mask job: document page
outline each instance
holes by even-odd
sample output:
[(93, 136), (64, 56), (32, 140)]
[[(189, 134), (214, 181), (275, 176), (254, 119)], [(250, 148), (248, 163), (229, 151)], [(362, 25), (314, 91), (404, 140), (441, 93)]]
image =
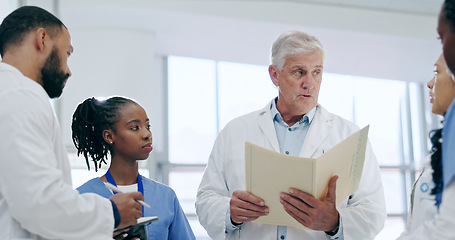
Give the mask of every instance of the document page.
[(337, 195), (336, 204), (337, 206), (357, 190), (360, 180), (362, 174), (365, 157), (365, 153), (368, 136), (369, 125), (344, 140), (322, 155), (317, 159), (316, 174), (315, 172), (316, 190), (314, 196), (320, 199), (320, 198), (325, 196), (328, 189), (328, 183), (330, 178), (335, 175), (339, 176), (336, 186), (336, 197)]
[(255, 221), (261, 223), (286, 225), (290, 226), (295, 225), (296, 228), (298, 225), (303, 226), (285, 212), (279, 198), (280, 192), (287, 192), (291, 186), (309, 193), (314, 192), (313, 187), (313, 172), (315, 159), (305, 159), (281, 154), (258, 146), (250, 143), (246, 142), (246, 187), (249, 192), (264, 199), (265, 203), (269, 208), (269, 214), (258, 219)]
[(325, 196), (329, 179), (335, 175), (339, 176), (337, 183), (337, 205), (343, 201), (356, 191), (358, 187), (363, 168), (369, 125), (350, 136), (316, 159), (290, 156), (272, 151), (253, 144), (249, 142), (245, 142), (245, 160), (246, 182), (246, 189), (253, 194), (264, 199), (265, 203), (269, 208), (269, 215), (258, 218), (255, 222), (278, 225), (284, 225), (303, 229), (307, 229), (285, 212), (281, 203), (279, 195), (282, 192), (288, 192), (289, 188), (294, 187), (312, 195), (319, 199)]

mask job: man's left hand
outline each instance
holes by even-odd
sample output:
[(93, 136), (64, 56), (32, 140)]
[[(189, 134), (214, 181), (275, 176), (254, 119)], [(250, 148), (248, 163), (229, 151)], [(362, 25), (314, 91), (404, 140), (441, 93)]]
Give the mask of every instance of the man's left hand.
[(329, 181), (327, 194), (321, 201), (308, 194), (294, 188), (289, 189), (289, 194), (281, 192), (280, 197), (280, 201), (283, 205), (285, 211), (304, 226), (317, 231), (330, 231), (335, 228), (339, 221), (338, 217), (339, 217), (336, 207), (336, 182), (339, 176), (333, 176)]

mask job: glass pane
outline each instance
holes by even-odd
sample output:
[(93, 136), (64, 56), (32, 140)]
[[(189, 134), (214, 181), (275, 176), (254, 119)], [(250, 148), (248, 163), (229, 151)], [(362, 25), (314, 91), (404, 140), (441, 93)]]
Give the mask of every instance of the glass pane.
[(401, 214), (407, 211), (406, 205), (407, 199), (406, 195), (406, 191), (404, 183), (404, 178), (399, 170), (381, 170), (382, 179), (385, 195), (386, 204), (388, 213), (397, 214)]
[[(96, 172), (93, 170), (88, 171), (87, 169), (77, 169), (73, 168), (71, 170), (73, 185), (74, 189), (78, 188), (80, 186), (86, 182), (94, 178), (103, 176), (106, 172), (106, 170), (105, 169), (101, 169)], [(139, 169), (139, 172), (142, 176), (149, 177), (149, 170), (147, 169)]]
[(195, 207), (195, 203), (197, 191), (203, 174), (204, 168), (190, 168), (192, 169), (184, 168), (175, 168), (170, 171), (169, 176), (169, 185), (176, 193), (180, 203), (183, 209), (186, 214), (196, 214)]
[(227, 62), (218, 62), (218, 74), (219, 84), (218, 88), (219, 106), (219, 126), (221, 130), (224, 127), (226, 123), (235, 118), (253, 111), (261, 109), (271, 100), (277, 96), (277, 90), (270, 78), (268, 71), (268, 66), (253, 65)]
[[(410, 102), (409, 100), (410, 108), (410, 117), (412, 129), (412, 141), (413, 151), (416, 167), (419, 168), (422, 164), (425, 157), (429, 152), (427, 147), (428, 133), (425, 122), (425, 107), (424, 109), (425, 101), (429, 103), (428, 98), (423, 98), (420, 89), (422, 84), (414, 83), (409, 83), (409, 88)], [(428, 91), (425, 92), (428, 94)]]
[(197, 218), (198, 217), (187, 217), (194, 234), (197, 240), (211, 240), (206, 231), (199, 222)]
[[(216, 65), (214, 61), (187, 58), (169, 57), (169, 116), (170, 158), (172, 162), (193, 164), (206, 162), (218, 130), (223, 128), (227, 122), (238, 116), (263, 108), (266, 103), (277, 95), (277, 90), (272, 83), (268, 74), (267, 66), (263, 66), (224, 62), (220, 62)], [(370, 124), (370, 140), (380, 165), (401, 166), (407, 148), (420, 143), (418, 139), (424, 136), (420, 133), (413, 133), (413, 141), (409, 142), (403, 141), (403, 135), (407, 136), (407, 117), (416, 118), (423, 115), (418, 109), (421, 104), (414, 101), (420, 97), (411, 86), (411, 117), (406, 111), (406, 107), (407, 86), (405, 82), (324, 73), (323, 80), (319, 96), (319, 103), (331, 112), (356, 123), (360, 127)], [(176, 192), (184, 210), (190, 216), (189, 220), (198, 239), (209, 239), (205, 231), (199, 224), (195, 215), (194, 203), (198, 186), (204, 169), (184, 168), (173, 168), (169, 176), (169, 184)], [(412, 182), (409, 169), (405, 175), (398, 169), (381, 169), (388, 213), (405, 216), (408, 201), (406, 183)], [(376, 239), (395, 239), (404, 229), (404, 221), (402, 217), (387, 218), (385, 228)], [(411, 121), (412, 132), (425, 122), (422, 118), (417, 121)], [(187, 89), (205, 89), (202, 92)], [(185, 116), (185, 121), (180, 120), (181, 116)], [(192, 149), (199, 149), (195, 154)], [(191, 96), (195, 91), (197, 96)], [(198, 116), (194, 120), (191, 116)]]
[(215, 74), (215, 61), (180, 57), (168, 57), (168, 95), (169, 106), (168, 110), (169, 118), (169, 161), (175, 163), (206, 163), (217, 133), (216, 124), (216, 103)]
[[(101, 168), (96, 172), (95, 171), (94, 167), (93, 162), (90, 162), (90, 172), (87, 168), (86, 164), (85, 159), (83, 155), (77, 156), (77, 154), (73, 152), (68, 153), (68, 155), (71, 166), (71, 172), (73, 187), (76, 188), (93, 178), (103, 176), (106, 172), (108, 168), (107, 164), (103, 164)], [(110, 164), (109, 160), (107, 163)]]
[[(103, 164), (101, 168), (100, 167), (96, 173), (95, 171), (93, 163), (94, 162), (90, 162), (90, 171), (86, 168), (85, 158), (81, 155), (79, 156), (75, 153), (69, 152), (68, 156), (71, 166), (71, 173), (73, 188), (75, 189), (93, 178), (99, 177), (103, 176), (106, 172), (111, 161), (107, 160), (107, 165)], [(149, 178), (149, 170), (145, 168), (146, 161), (139, 161), (139, 173), (145, 177)]]
[(401, 108), (402, 98), (406, 96), (406, 86), (404, 82), (366, 78), (356, 76), (354, 85), (355, 91), (354, 102), (355, 100), (355, 122), (360, 128), (370, 124), (369, 136), (374, 152), (380, 165), (400, 165), (402, 161), (402, 142), (401, 119)]
[(351, 76), (336, 74), (327, 73), (323, 73), (323, 79), (321, 84), (318, 102), (325, 108), (330, 112), (340, 116), (348, 120), (353, 122), (353, 105), (354, 95), (353, 80)]
[(86, 169), (73, 169), (71, 170), (73, 185), (74, 189), (78, 188), (80, 186), (86, 182), (93, 178), (99, 177), (104, 175), (106, 171), (102, 170), (100, 170), (97, 172), (93, 171), (95, 170), (89, 171)]

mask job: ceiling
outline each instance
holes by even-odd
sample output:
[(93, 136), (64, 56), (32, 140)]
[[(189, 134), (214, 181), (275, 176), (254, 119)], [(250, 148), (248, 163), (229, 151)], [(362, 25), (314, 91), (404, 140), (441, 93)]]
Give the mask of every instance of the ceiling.
[(145, 31), (153, 34), (155, 51), (159, 56), (175, 55), (254, 64), (267, 65), (269, 61), (270, 46), (280, 33), (289, 30), (298, 30), (307, 32), (318, 37), (325, 47), (327, 53), (326, 70), (335, 73), (382, 78), (424, 82), (428, 81), (435, 60), (441, 51), (436, 31), (437, 16), (443, 0), (291, 0), (284, 1), (272, 0), (137, 0), (131, 1), (115, 0), (80, 0), (76, 1), (59, 1), (62, 20), (73, 30), (75, 42), (80, 31), (99, 31), (103, 29), (116, 29), (127, 32), (136, 31), (141, 32)]
[[(147, 32), (153, 34), (155, 53), (160, 56), (175, 55), (264, 65), (268, 64), (271, 44), (282, 31), (298, 30), (307, 32), (318, 37), (325, 47), (328, 56), (325, 65), (328, 72), (362, 76), (422, 82), (428, 81), (434, 61), (441, 52), (441, 46), (436, 33), (437, 17), (444, 0), (129, 0), (85, 0), (71, 1), (49, 0), (21, 0), (25, 4), (32, 4), (40, 6), (58, 6), (59, 14), (64, 22), (73, 30), (75, 41), (80, 37), (79, 33), (107, 29), (116, 29), (121, 32)], [(0, 0), (3, 4), (12, 0)]]
[[(350, 8), (363, 9), (379, 11), (384, 11), (415, 14), (437, 15), (444, 0), (284, 0), (290, 2), (305, 3), (330, 6), (334, 6)], [(260, 0), (249, 0), (252, 1), (262, 1)], [(278, 0), (268, 0), (271, 1), (280, 1)]]
[[(237, 1), (242, 2), (248, 1), (255, 2), (285, 2), (302, 3), (326, 6), (334, 6), (355, 9), (359, 9), (392, 12), (425, 15), (437, 15), (444, 0), (201, 0), (208, 2), (218, 1), (233, 2)], [(27, 4), (44, 5), (50, 5), (60, 0), (18, 0), (19, 4), (29, 5)], [(12, 0), (0, 0), (0, 6), (2, 5), (11, 4)], [(185, 2), (181, 0), (168, 0), (168, 2), (173, 2), (176, 4)], [(150, 0), (150, 2), (156, 2), (159, 0)]]

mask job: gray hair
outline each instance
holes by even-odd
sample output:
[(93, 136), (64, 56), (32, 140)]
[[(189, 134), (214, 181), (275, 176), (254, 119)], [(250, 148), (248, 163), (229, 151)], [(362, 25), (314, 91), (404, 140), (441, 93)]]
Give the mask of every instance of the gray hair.
[(307, 54), (311, 54), (317, 51), (321, 52), (324, 57), (325, 55), (324, 50), (322, 45), (319, 40), (315, 37), (306, 33), (297, 31), (288, 31), (281, 34), (278, 38), (273, 44), (271, 52), (271, 64), (274, 65), (281, 71), (288, 56), (304, 53)]

